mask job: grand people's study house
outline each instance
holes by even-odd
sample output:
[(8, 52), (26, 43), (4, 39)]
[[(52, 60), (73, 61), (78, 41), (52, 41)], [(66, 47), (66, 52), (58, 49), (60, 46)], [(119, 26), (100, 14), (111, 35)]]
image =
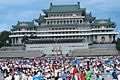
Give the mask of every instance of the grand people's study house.
[[(43, 9), (44, 15), (42, 15), (40, 14), (38, 19), (35, 19), (31, 22), (20, 22), (19, 20), (17, 24), (13, 26), (12, 33), (12, 35), (8, 36), (12, 38), (12, 44), (15, 45), (21, 45), (25, 44), (26, 46), (26, 50), (39, 50), (44, 52), (45, 53), (56, 53), (56, 51), (59, 53), (66, 53), (70, 51), (70, 50), (79, 49), (86, 49), (88, 48), (88, 44), (93, 43), (111, 43), (114, 41), (116, 33), (113, 31), (116, 26), (114, 22), (112, 22), (110, 18), (106, 19), (96, 19), (96, 17), (93, 17), (91, 13), (92, 12), (88, 13), (86, 12), (86, 8), (82, 8), (80, 7), (80, 3), (78, 2), (77, 4), (63, 5), (54, 5), (51, 3), (49, 9)], [(36, 22), (37, 24), (34, 23)]]

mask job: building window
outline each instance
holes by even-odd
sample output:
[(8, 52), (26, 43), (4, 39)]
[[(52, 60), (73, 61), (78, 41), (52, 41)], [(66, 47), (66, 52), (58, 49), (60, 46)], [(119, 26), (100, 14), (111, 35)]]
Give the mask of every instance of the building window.
[(75, 28), (72, 29), (75, 30)]
[(77, 20), (77, 23), (79, 23), (79, 20)]
[(53, 17), (52, 13), (51, 16), (52, 17)]
[(49, 26), (49, 21), (47, 23)]
[(62, 21), (60, 21), (60, 24), (62, 24)]
[(97, 40), (97, 36), (95, 36), (95, 40)]
[(62, 16), (62, 14), (59, 15)]
[(103, 42), (105, 42), (105, 37), (103, 35), (101, 38), (102, 43)]
[(54, 30), (54, 28), (51, 29)]
[(66, 24), (66, 21), (64, 21), (64, 24)]
[(72, 16), (72, 14), (69, 15)]
[(67, 21), (67, 25), (69, 23), (68, 19)]
[(69, 16), (69, 14), (66, 15)]
[(109, 39), (113, 38), (111, 37), (113, 36), (109, 35)]
[(79, 14), (75, 14), (78, 16), (80, 16), (80, 13), (77, 13)]
[(60, 14), (57, 14), (57, 18), (59, 15)]
[(85, 12), (82, 12), (82, 16), (85, 16)]
[(64, 17), (67, 15), (63, 14), (63, 18)]
[(53, 22), (54, 21), (51, 21), (51, 25)]
[(61, 30), (61, 28), (58, 29)]
[(59, 24), (59, 21), (57, 21), (57, 24)]
[(92, 23), (92, 21), (89, 22)]
[(75, 20), (73, 20), (73, 23), (75, 23)]
[(54, 24), (56, 24), (56, 21), (54, 21)]
[(82, 20), (80, 20), (80, 23), (82, 23)]

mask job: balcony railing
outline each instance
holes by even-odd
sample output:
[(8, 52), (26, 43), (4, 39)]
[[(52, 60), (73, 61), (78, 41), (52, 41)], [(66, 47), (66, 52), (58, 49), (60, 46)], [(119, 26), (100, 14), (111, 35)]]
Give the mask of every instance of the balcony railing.
[(67, 17), (45, 17), (45, 19), (63, 19), (72, 18), (76, 18), (74, 19), (79, 18), (85, 18), (85, 16), (70, 16), (72, 17), (69, 16)]
[(93, 28), (90, 30), (114, 30), (114, 28)]

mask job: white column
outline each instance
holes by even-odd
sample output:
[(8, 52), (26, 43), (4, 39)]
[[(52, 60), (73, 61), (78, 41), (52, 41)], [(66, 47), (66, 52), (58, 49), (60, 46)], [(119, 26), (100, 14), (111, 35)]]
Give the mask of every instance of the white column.
[(16, 46), (16, 38), (14, 38), (14, 43)]
[(59, 21), (58, 19), (59, 23), (57, 24), (60, 24), (60, 19)]
[(62, 24), (64, 24), (64, 20), (62, 20)]
[(18, 38), (16, 38), (16, 44), (18, 44)]
[(12, 40), (12, 46), (14, 42), (13, 41), (13, 37)]
[(69, 20), (69, 24), (71, 24), (71, 20)]
[(46, 26), (47, 24), (48, 20), (47, 22), (46, 20)]

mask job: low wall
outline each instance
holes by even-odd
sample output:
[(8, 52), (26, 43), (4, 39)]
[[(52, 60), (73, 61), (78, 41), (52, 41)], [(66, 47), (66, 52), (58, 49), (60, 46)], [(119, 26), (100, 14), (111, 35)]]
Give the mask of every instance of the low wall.
[(99, 48), (95, 49), (83, 49), (85, 50), (81, 49), (83, 50), (78, 49), (74, 50), (74, 54), (73, 52), (74, 56), (76, 56), (87, 55), (85, 56), (89, 55), (87, 56), (92, 55), (118, 55), (118, 51), (116, 49), (106, 48)]
[(92, 44), (94, 45), (89, 45), (89, 48), (116, 48), (116, 44)]
[(43, 55), (43, 53), (39, 51), (29, 51), (22, 50), (18, 51), (0, 51), (0, 57), (39, 57)]
[(1, 51), (4, 51), (13, 50), (11, 51), (16, 50), (25, 50), (25, 46), (5, 46), (0, 48)]

